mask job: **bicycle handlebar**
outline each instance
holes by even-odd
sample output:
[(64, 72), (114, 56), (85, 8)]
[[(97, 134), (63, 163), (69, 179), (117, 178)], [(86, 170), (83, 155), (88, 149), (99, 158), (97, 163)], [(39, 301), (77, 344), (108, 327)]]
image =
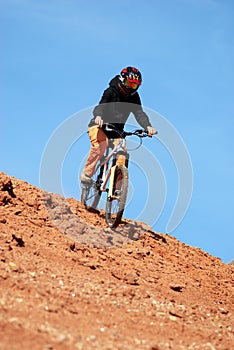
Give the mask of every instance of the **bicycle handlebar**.
[(137, 129), (135, 130), (134, 130), (130, 132), (123, 131), (123, 135), (124, 137), (126, 136), (130, 136), (135, 135), (142, 138), (149, 136), (147, 131), (143, 129)]
[(130, 132), (128, 132), (123, 130), (123, 131), (118, 130), (113, 124), (106, 123), (106, 130), (109, 131), (117, 131), (115, 132), (119, 133), (120, 137), (125, 138), (126, 136), (130, 136), (134, 135), (139, 137), (141, 138), (148, 137), (146, 136), (151, 137), (151, 135), (149, 135), (147, 130), (141, 129), (137, 129)]

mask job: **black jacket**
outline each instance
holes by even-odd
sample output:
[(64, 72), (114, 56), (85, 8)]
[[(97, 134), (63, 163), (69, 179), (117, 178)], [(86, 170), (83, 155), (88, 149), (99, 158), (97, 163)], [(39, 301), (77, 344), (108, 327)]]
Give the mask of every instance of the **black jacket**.
[[(101, 99), (98, 105), (94, 108), (93, 113), (94, 116), (89, 123), (89, 127), (95, 125), (95, 121), (94, 121), (97, 116), (101, 116), (105, 124), (107, 123), (116, 125), (115, 126), (118, 130), (122, 131), (127, 120), (131, 112), (132, 112), (136, 120), (143, 129), (147, 129), (147, 126), (151, 126), (149, 119), (147, 115), (143, 110), (141, 105), (141, 101), (138, 92), (131, 95), (123, 93), (118, 86), (119, 82), (119, 76), (115, 76), (109, 83), (109, 87), (105, 90)], [(109, 138), (114, 136), (109, 134), (105, 130), (105, 125), (103, 128)]]

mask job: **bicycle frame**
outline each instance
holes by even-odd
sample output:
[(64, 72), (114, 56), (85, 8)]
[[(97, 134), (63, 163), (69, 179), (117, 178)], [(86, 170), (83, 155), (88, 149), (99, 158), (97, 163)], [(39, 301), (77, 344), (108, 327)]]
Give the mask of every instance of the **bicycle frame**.
[[(110, 153), (108, 153), (108, 149), (107, 147), (107, 152), (104, 157), (104, 161), (99, 163), (96, 169), (95, 170), (95, 174), (103, 165), (103, 171), (102, 178), (100, 179), (102, 182), (100, 189), (101, 192), (108, 192), (109, 197), (114, 195), (113, 194), (113, 181), (112, 181), (114, 174), (116, 166), (117, 165), (112, 165), (109, 169), (108, 164), (110, 160), (114, 154), (118, 155), (118, 149), (120, 150), (125, 149), (126, 145), (126, 140), (124, 139), (120, 139), (118, 143), (114, 147)], [(110, 178), (110, 187), (107, 191), (106, 187), (107, 183)]]

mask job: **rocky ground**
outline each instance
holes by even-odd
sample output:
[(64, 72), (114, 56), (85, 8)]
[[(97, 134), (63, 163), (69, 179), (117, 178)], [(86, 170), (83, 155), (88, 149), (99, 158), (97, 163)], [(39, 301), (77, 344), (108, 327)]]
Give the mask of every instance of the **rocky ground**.
[(127, 349), (154, 350), (179, 349), (229, 350), (234, 349), (234, 265), (225, 264), (219, 259), (199, 249), (184, 244), (169, 235), (155, 232), (145, 224), (124, 219), (119, 228), (112, 230), (106, 227), (103, 212), (93, 213), (87, 212), (76, 199), (67, 199), (51, 193), (46, 193), (25, 182), (0, 172), (0, 350), (70, 350), (77, 349), (118, 350)]

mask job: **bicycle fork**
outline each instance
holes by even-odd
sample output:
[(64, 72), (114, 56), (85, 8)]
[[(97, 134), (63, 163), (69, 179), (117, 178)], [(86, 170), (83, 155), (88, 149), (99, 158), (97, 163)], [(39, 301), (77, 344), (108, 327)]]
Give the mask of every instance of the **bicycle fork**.
[(123, 156), (123, 153), (120, 153), (117, 158), (115, 163), (116, 164), (112, 166), (110, 170), (110, 184), (108, 194), (108, 199), (119, 199), (119, 194), (116, 192), (119, 191), (114, 188), (115, 184), (115, 180), (116, 168), (120, 167), (118, 166), (123, 166), (127, 168), (128, 168), (128, 155), (126, 152)]
[(115, 172), (117, 165), (115, 165), (111, 167), (110, 172), (110, 184), (108, 192), (108, 199), (112, 198), (114, 197), (113, 193), (114, 185), (114, 180)]

